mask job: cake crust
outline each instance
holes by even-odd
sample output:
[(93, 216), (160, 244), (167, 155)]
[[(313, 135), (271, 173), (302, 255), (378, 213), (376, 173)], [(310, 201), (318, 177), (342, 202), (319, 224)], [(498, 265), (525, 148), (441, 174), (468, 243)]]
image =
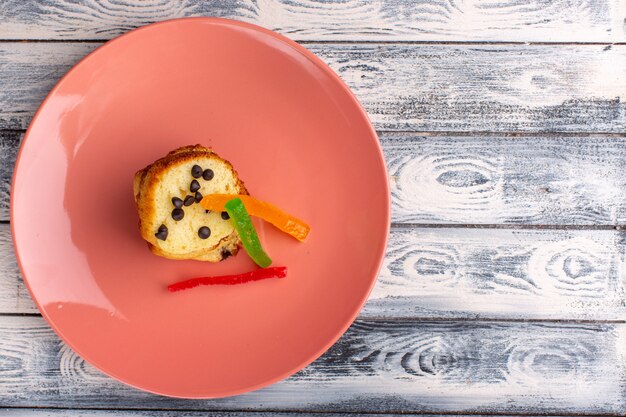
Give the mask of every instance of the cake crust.
[[(189, 145), (174, 150), (136, 173), (134, 177), (134, 196), (139, 216), (139, 230), (142, 237), (147, 242), (150, 249), (156, 255), (171, 259), (192, 259), (211, 262), (218, 262), (237, 253), (241, 246), (241, 239), (229, 222), (219, 223), (214, 217), (207, 216), (205, 221), (210, 229), (212, 224), (220, 229), (222, 234), (211, 239), (203, 240), (193, 235), (193, 230), (189, 231), (185, 241), (179, 244), (171, 234), (164, 240), (157, 237), (158, 227), (188, 227), (189, 221), (198, 222), (198, 207), (182, 207), (182, 211), (187, 211), (188, 220), (176, 221), (162, 214), (175, 207), (165, 207), (170, 196), (184, 199), (189, 190), (181, 189), (175, 185), (175, 181), (181, 178), (171, 178), (183, 170), (195, 164), (219, 168), (219, 181), (204, 181), (200, 178), (201, 190), (204, 195), (212, 193), (249, 194), (244, 184), (230, 162), (222, 158), (210, 149), (200, 145)], [(190, 171), (186, 170), (187, 180), (194, 181)], [(192, 245), (187, 244), (188, 239), (192, 241)], [(197, 218), (189, 220), (190, 215)], [(197, 202), (192, 203), (199, 206)]]

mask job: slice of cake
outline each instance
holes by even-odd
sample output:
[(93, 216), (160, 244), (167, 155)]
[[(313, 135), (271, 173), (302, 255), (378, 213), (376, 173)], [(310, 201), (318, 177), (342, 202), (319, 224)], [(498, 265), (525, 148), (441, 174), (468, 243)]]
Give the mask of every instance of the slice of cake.
[(200, 145), (178, 148), (135, 174), (134, 181), (134, 193), (139, 215), (139, 227), (141, 235), (148, 243), (153, 253), (171, 259), (192, 259), (213, 262), (218, 262), (238, 252), (241, 244), (240, 238), (230, 222), (226, 212), (207, 211), (199, 203), (203, 195), (214, 194), (249, 194), (230, 163), (220, 157), (211, 150)]

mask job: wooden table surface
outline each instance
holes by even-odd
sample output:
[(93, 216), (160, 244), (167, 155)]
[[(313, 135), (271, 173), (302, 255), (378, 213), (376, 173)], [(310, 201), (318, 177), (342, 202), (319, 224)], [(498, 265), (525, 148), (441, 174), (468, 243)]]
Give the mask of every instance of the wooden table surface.
[[(185, 0), (0, 0), (0, 416), (122, 415), (143, 416), (200, 416), (202, 409), (218, 416), (234, 416), (250, 410), (259, 417), (345, 413), (486, 414), (519, 415), (624, 414), (626, 410), (626, 257), (626, 0), (259, 0), (217, 1)], [(137, 391), (102, 375), (63, 344), (38, 313), (23, 284), (14, 256), (8, 214), (10, 181), (16, 152), (33, 113), (52, 86), (74, 63), (107, 40), (138, 26), (170, 18), (199, 15), (228, 17), (262, 25), (294, 39), (321, 57), (348, 83), (363, 104), (378, 131), (390, 174), (393, 208), (392, 229), (385, 262), (376, 287), (358, 320), (332, 349), (306, 369), (276, 385), (238, 397), (202, 401), (165, 398)]]

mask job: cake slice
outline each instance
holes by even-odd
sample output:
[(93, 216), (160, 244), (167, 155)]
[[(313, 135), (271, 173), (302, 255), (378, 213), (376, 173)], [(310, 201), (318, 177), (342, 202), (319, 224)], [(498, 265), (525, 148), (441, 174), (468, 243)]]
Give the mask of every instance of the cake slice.
[(200, 145), (178, 148), (135, 174), (134, 181), (134, 194), (139, 216), (139, 227), (142, 237), (147, 241), (151, 251), (157, 255), (172, 259), (192, 259), (213, 262), (217, 262), (237, 253), (241, 245), (240, 238), (230, 222), (226, 213), (205, 210), (199, 203), (203, 195), (214, 194), (249, 194), (230, 163), (220, 157), (211, 150)]

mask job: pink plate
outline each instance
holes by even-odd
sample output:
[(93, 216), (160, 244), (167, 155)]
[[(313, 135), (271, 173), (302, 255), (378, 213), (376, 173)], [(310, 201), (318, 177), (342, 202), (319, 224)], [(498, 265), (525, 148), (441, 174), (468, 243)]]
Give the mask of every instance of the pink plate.
[[(20, 268), (40, 311), (63, 340), (83, 358), (107, 374), (140, 389), (175, 397), (208, 398), (238, 394), (273, 383), (305, 367), (331, 346), (355, 319), (374, 283), (383, 258), (389, 226), (389, 192), (384, 160), (376, 135), (366, 115), (351, 92), (325, 64), (301, 46), (270, 31), (247, 24), (222, 19), (196, 18), (167, 21), (130, 32), (96, 50), (71, 70), (50, 93), (33, 120), (22, 145), (13, 181), (11, 222)], [(302, 218), (313, 227), (304, 244), (258, 221), (262, 242), (277, 266), (288, 266), (288, 278), (227, 287), (203, 287), (170, 295), (166, 285), (190, 277), (242, 272), (255, 268), (245, 252), (219, 264), (168, 260), (152, 255), (139, 235), (132, 193), (132, 174), (178, 146), (202, 143), (232, 162), (252, 194)]]

